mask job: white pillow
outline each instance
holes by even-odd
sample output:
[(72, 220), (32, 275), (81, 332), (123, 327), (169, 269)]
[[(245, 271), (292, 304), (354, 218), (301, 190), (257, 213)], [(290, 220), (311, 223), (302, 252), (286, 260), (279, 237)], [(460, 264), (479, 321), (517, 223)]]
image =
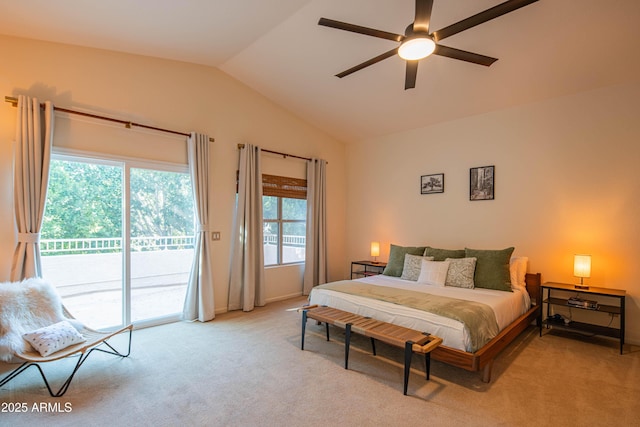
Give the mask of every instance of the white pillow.
[(512, 257), (510, 260), (510, 272), (511, 286), (513, 290), (518, 288), (522, 289), (526, 288), (525, 276), (527, 271), (528, 257)]
[(44, 357), (75, 344), (87, 341), (76, 329), (72, 324), (65, 320), (24, 334), (23, 338), (29, 342), (35, 350), (36, 350)]
[(427, 257), (419, 256), (420, 255), (405, 254), (405, 258), (404, 263), (402, 274), (400, 278), (406, 280), (417, 281), (419, 277), (421, 270), (421, 262), (423, 259), (432, 260), (435, 258), (431, 256)]
[(422, 260), (421, 272), (417, 281), (418, 283), (436, 286), (444, 287), (450, 263), (449, 261), (436, 261)]

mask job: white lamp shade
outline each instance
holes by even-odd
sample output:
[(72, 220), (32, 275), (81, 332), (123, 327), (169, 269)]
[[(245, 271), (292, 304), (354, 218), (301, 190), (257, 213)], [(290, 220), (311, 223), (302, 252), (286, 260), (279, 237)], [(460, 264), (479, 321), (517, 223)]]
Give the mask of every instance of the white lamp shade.
[(380, 247), (379, 242), (371, 242), (371, 256), (376, 257), (380, 255)]
[(436, 45), (434, 41), (427, 37), (416, 37), (405, 40), (400, 46), (398, 52), (400, 57), (406, 60), (418, 60), (426, 57), (430, 55), (434, 52)]
[(591, 273), (591, 255), (574, 255), (574, 276), (576, 277), (589, 278)]

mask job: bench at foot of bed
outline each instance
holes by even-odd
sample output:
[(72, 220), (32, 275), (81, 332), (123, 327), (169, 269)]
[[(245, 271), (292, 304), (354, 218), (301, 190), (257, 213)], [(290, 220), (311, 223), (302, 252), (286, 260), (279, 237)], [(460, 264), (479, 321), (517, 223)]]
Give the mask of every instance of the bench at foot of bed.
[(412, 354), (417, 353), (425, 355), (425, 369), (427, 381), (430, 375), (430, 353), (442, 343), (442, 339), (427, 333), (388, 323), (325, 306), (319, 307), (307, 307), (302, 309), (302, 326), (301, 349), (304, 350), (304, 342), (306, 323), (308, 318), (325, 323), (326, 327), (327, 340), (329, 340), (329, 324), (345, 329), (345, 369), (348, 369), (348, 361), (351, 333), (353, 332), (371, 338), (373, 354), (376, 355), (375, 340), (379, 340), (395, 347), (404, 348), (404, 394), (407, 394), (408, 383)]

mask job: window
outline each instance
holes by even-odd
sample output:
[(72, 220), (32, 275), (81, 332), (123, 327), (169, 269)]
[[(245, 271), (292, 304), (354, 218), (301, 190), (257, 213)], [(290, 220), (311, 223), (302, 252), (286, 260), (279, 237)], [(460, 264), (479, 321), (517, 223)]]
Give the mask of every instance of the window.
[(264, 245), (264, 266), (298, 263), (305, 261), (307, 203), (306, 198), (306, 180), (264, 174), (263, 179), (263, 215), (264, 227), (263, 231)]

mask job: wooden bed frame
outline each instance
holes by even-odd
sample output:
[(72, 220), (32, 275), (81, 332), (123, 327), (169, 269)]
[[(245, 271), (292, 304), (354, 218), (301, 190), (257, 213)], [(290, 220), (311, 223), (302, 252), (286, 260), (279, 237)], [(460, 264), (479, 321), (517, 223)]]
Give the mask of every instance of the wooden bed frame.
[(474, 353), (466, 352), (441, 345), (431, 352), (431, 357), (436, 360), (471, 371), (482, 371), (482, 382), (490, 382), (493, 363), (495, 357), (535, 320), (537, 320), (540, 309), (540, 304), (538, 303), (541, 281), (541, 273), (532, 274), (527, 272), (525, 279), (527, 291), (531, 297), (532, 305), (528, 311), (503, 330), (494, 338), (479, 350)]

